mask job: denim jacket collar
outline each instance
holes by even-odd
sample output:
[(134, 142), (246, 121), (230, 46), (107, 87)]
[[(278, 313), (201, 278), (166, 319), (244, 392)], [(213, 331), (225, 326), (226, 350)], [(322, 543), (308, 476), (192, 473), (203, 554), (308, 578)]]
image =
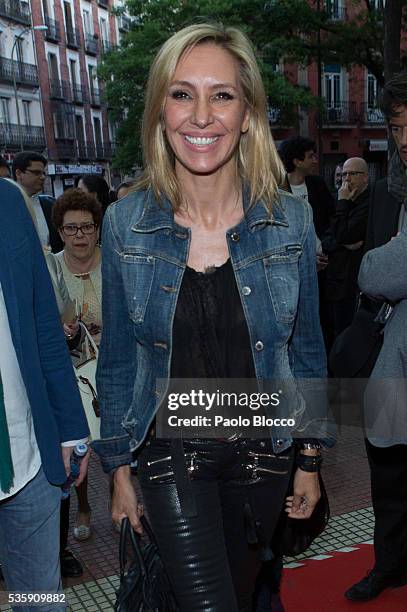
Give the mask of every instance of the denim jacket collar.
[[(165, 229), (174, 230), (181, 228), (175, 223), (173, 210), (170, 202), (165, 197), (159, 204), (155, 198), (152, 190), (148, 190), (145, 198), (143, 211), (140, 218), (133, 224), (132, 229), (134, 232), (147, 233)], [(270, 224), (280, 225), (288, 227), (289, 225), (285, 212), (284, 197), (284, 192), (279, 191), (278, 198), (274, 204), (271, 215), (267, 210), (263, 203), (259, 202), (250, 207), (249, 204), (249, 190), (245, 188), (243, 194), (243, 199), (245, 214), (245, 218), (248, 228), (252, 231), (258, 226)]]

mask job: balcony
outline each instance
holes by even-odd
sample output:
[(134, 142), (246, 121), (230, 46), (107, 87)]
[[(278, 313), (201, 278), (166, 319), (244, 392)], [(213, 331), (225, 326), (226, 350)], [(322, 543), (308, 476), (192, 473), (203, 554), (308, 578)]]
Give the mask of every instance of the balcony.
[(124, 32), (124, 33), (129, 31), (131, 27), (132, 22), (130, 18), (129, 17), (124, 15), (120, 15), (118, 18), (118, 25), (119, 31)]
[(45, 136), (43, 127), (19, 125), (14, 124), (0, 123), (0, 147), (6, 146), (18, 149), (22, 147), (28, 149), (43, 149), (45, 146)]
[(100, 142), (96, 142), (95, 148), (96, 152), (96, 158), (97, 160), (101, 160), (105, 159), (105, 153), (103, 145), (104, 144)]
[(77, 140), (77, 151), (79, 160), (90, 160), (95, 161), (95, 147), (93, 142), (86, 142), (82, 140)]
[(31, 18), (30, 13), (29, 2), (25, 2), (18, 0), (0, 0), (0, 16), (28, 26), (31, 25)]
[(56, 148), (59, 159), (64, 160), (69, 160), (76, 159), (76, 142), (72, 139), (62, 139), (56, 138), (55, 140), (56, 144)]
[(85, 52), (91, 55), (92, 55), (96, 56), (98, 52), (98, 39), (94, 37), (96, 36), (94, 35), (84, 33), (85, 43)]
[(90, 93), (90, 104), (93, 106), (101, 106), (100, 91), (98, 88), (91, 88)]
[(85, 87), (81, 85), (74, 85), (72, 86), (73, 96), (73, 102), (76, 104), (83, 104), (89, 102), (89, 98), (88, 93), (86, 87)]
[(375, 105), (367, 103), (362, 105), (362, 122), (365, 127), (384, 127), (386, 123), (384, 116), (381, 110)]
[(104, 8), (107, 9), (109, 8), (109, 0), (98, 0), (99, 7), (100, 6)]
[(45, 25), (47, 25), (48, 29), (45, 33), (45, 38), (49, 41), (59, 43), (61, 40), (60, 26), (59, 23), (47, 16), (45, 16)]
[(37, 68), (35, 65), (17, 61), (18, 60), (12, 60), (8, 58), (0, 57), (0, 82), (4, 82), (13, 84), (15, 79), (16, 83), (23, 86), (34, 87), (39, 87), (38, 72)]
[(357, 110), (355, 102), (338, 102), (326, 107), (322, 113), (322, 122), (324, 127), (336, 126), (334, 127), (354, 125), (359, 121), (359, 114)]
[(73, 97), (70, 83), (66, 81), (62, 81), (58, 79), (50, 79), (50, 98), (57, 99), (61, 99), (68, 103), (72, 102)]
[(67, 46), (74, 49), (78, 49), (80, 46), (80, 38), (79, 31), (73, 28), (67, 28), (66, 31), (66, 42)]

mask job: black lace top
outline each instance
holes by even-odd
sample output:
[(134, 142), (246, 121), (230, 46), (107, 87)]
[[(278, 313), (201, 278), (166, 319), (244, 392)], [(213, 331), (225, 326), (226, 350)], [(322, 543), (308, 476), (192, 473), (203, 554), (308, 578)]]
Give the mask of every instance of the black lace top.
[(232, 266), (229, 258), (223, 265), (205, 273), (198, 272), (188, 267), (186, 268), (176, 309), (173, 327), (173, 349), (171, 367), (171, 378), (255, 378), (255, 371), (250, 346), (250, 338)]

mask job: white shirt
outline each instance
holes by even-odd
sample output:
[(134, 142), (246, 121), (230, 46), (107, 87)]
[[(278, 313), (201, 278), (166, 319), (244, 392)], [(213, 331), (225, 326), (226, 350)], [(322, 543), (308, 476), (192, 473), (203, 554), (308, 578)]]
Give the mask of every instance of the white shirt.
[(294, 195), (303, 199), (308, 203), (309, 203), (308, 196), (308, 192), (307, 187), (305, 182), (302, 183), (298, 185), (292, 185), (290, 182), (290, 187), (293, 195)]
[(37, 194), (31, 197), (34, 212), (36, 217), (37, 225), (37, 230), (42, 246), (46, 248), (49, 247), (50, 243), (49, 231), (47, 223)]
[(25, 387), (12, 340), (7, 312), (0, 283), (0, 366), (4, 395), (5, 409), (10, 439), (11, 452), (14, 470), (14, 482), (10, 492), (6, 494), (0, 490), (0, 500), (14, 495), (36, 476), (41, 466), (41, 459), (35, 435), (31, 411)]

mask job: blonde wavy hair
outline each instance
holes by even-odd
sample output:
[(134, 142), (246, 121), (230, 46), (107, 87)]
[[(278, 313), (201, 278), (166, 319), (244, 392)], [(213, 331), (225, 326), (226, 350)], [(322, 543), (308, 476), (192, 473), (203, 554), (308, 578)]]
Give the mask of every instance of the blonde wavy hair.
[(208, 43), (218, 45), (230, 53), (238, 61), (240, 82), (249, 114), (249, 126), (247, 132), (241, 135), (237, 157), (237, 171), (250, 193), (250, 205), (261, 199), (270, 211), (276, 197), (278, 185), (283, 181), (284, 169), (276, 149), (269, 126), (267, 114), (267, 99), (253, 47), (246, 35), (237, 28), (224, 26), (216, 23), (199, 23), (183, 28), (166, 41), (157, 54), (151, 66), (146, 91), (142, 130), (142, 140), (144, 164), (144, 171), (137, 185), (137, 189), (152, 189), (158, 201), (165, 197), (171, 202), (175, 211), (182, 205), (182, 195), (175, 171), (175, 159), (162, 127), (162, 119), (167, 93), (178, 63), (185, 52), (197, 45)]

